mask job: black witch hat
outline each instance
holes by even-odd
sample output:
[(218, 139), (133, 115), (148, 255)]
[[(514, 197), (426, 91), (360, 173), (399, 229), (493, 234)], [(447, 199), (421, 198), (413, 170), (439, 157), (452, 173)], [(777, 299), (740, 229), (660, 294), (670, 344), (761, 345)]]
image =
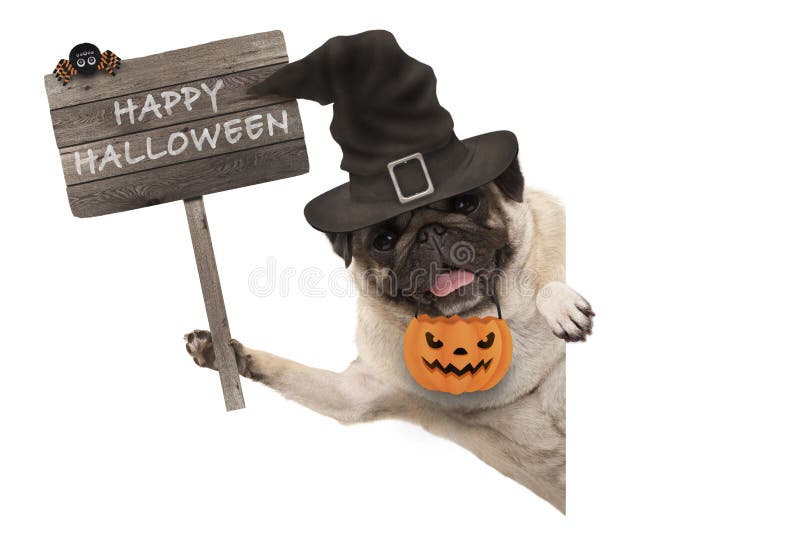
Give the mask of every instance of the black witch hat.
[(517, 138), (509, 131), (491, 132), (463, 140), (455, 137), (451, 115), (439, 104), (436, 94), (436, 78), (431, 68), (406, 54), (399, 46), (393, 35), (387, 31), (375, 30), (351, 36), (334, 37), (304, 58), (289, 64), (253, 88), (253, 92), (314, 100), (324, 105), (334, 103), (334, 112), (330, 130), (343, 152), (341, 168), (350, 173), (349, 181), (313, 199), (305, 207), (305, 216), (313, 227), (325, 232), (346, 232), (365, 227), (427, 204), (462, 193), (494, 180), (512, 163), (518, 152)]

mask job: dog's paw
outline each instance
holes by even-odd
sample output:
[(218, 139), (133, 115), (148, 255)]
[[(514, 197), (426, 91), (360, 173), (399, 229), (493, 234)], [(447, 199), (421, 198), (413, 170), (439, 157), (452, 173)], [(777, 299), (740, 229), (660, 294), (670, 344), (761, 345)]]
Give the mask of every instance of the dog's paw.
[[(218, 370), (216, 365), (214, 349), (210, 332), (205, 330), (195, 330), (183, 336), (186, 342), (186, 349), (198, 366)], [(237, 368), (240, 375), (258, 381), (263, 381), (265, 378), (263, 374), (259, 373), (254, 365), (254, 360), (252, 354), (238, 341), (233, 339), (228, 342), (234, 352)]]
[(192, 357), (194, 361), (198, 366), (217, 370), (215, 363), (215, 355), (210, 332), (205, 330), (195, 330), (184, 335), (185, 345), (187, 351)]
[(578, 293), (562, 282), (551, 282), (544, 286), (539, 292), (536, 298), (537, 307), (556, 336), (569, 342), (584, 341), (592, 332), (594, 313), (589, 303)]

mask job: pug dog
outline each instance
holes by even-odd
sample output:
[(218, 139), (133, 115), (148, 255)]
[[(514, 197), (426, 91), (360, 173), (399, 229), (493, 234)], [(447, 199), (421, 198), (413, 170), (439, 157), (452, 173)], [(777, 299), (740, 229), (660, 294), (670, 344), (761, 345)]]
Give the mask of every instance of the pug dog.
[[(390, 418), (410, 421), (473, 452), (480, 459), (565, 512), (565, 341), (583, 341), (592, 331), (594, 313), (588, 302), (565, 283), (565, 225), (563, 208), (552, 196), (526, 187), (516, 159), (496, 180), (466, 193), (419, 208), (372, 226), (352, 232), (328, 234), (334, 250), (350, 268), (358, 290), (357, 357), (344, 372), (323, 371), (232, 341), (240, 375), (266, 385), (306, 407), (344, 423), (358, 423)], [(425, 389), (412, 379), (403, 360), (404, 333), (414, 313), (463, 317), (495, 315), (498, 303), (513, 336), (513, 358), (506, 376), (492, 389), (456, 395)], [(197, 329), (185, 336), (187, 351), (201, 367), (216, 369), (210, 332)]]

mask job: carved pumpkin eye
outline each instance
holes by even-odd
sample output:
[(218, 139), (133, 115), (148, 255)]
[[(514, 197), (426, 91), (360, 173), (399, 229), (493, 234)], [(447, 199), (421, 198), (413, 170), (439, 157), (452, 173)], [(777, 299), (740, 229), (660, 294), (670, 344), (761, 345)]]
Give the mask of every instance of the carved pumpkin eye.
[(486, 339), (482, 340), (477, 343), (478, 348), (486, 349), (490, 348), (493, 344), (495, 339), (495, 335), (494, 332), (490, 332), (486, 337)]
[(426, 331), (425, 335), (427, 343), (431, 348), (437, 349), (442, 347), (443, 346), (443, 342), (436, 339), (432, 333)]

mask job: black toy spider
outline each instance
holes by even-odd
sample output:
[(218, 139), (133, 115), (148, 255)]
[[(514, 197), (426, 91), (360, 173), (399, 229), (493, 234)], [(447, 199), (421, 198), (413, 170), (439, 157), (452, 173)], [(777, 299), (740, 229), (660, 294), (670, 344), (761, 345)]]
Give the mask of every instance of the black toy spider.
[(92, 74), (98, 70), (103, 70), (115, 77), (114, 69), (120, 69), (121, 60), (112, 52), (109, 49), (101, 54), (98, 47), (90, 43), (83, 43), (73, 47), (69, 54), (69, 59), (63, 59), (59, 61), (53, 73), (59, 81), (62, 81), (63, 85), (67, 85), (71, 78), (77, 74)]

